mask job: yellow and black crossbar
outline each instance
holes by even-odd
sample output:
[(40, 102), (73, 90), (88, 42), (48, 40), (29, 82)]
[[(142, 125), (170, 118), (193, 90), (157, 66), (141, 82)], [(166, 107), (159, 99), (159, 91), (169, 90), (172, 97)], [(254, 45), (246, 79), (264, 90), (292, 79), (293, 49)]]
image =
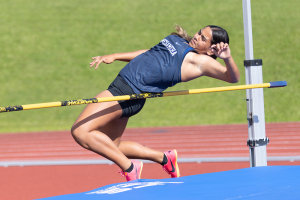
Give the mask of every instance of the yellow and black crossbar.
[(78, 105), (96, 103), (114, 101), (130, 100), (135, 99), (162, 97), (193, 94), (207, 93), (227, 91), (241, 90), (250, 89), (263, 88), (267, 88), (282, 87), (287, 86), (287, 81), (277, 81), (273, 82), (259, 84), (241, 85), (236, 86), (218, 87), (212, 88), (196, 89), (179, 91), (175, 91), (159, 93), (147, 93), (127, 95), (110, 97), (97, 98), (83, 99), (63, 101), (43, 103), (12, 106), (0, 107), (0, 112), (6, 112), (26, 110), (45, 108)]

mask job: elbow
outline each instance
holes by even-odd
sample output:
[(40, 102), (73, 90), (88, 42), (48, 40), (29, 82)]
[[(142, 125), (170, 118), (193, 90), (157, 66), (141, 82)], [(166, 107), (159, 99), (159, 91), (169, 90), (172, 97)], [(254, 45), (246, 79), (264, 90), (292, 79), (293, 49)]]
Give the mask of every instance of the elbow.
[(239, 78), (237, 78), (233, 80), (229, 83), (238, 83), (239, 82)]
[(233, 77), (227, 82), (232, 83), (238, 83), (240, 78), (239, 74), (238, 76)]

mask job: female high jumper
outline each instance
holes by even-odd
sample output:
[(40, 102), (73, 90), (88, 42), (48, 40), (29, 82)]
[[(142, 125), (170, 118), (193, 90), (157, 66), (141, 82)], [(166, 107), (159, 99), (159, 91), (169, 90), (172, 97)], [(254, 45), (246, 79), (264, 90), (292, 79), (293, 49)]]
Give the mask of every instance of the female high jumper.
[[(90, 66), (97, 69), (100, 63), (104, 63), (109, 64), (116, 60), (129, 62), (119, 73), (116, 78), (107, 89), (95, 96), (96, 98), (145, 93), (159, 93), (176, 84), (182, 82), (186, 82), (202, 76), (207, 76), (231, 83), (235, 83), (239, 81), (239, 70), (232, 57), (229, 46), (229, 37), (226, 31), (222, 28), (210, 25), (205, 27), (195, 34), (191, 39), (178, 24), (175, 28), (178, 33), (173, 33), (162, 40), (156, 45), (149, 50), (144, 50), (93, 57)], [(145, 103), (146, 99), (136, 99), (134, 100), (105, 102), (87, 105), (73, 125), (71, 131), (74, 138), (82, 147), (94, 152), (110, 160), (116, 164), (121, 168), (121, 175), (125, 176), (128, 181), (142, 178), (141, 177), (143, 162), (129, 159), (139, 159), (150, 160), (161, 164), (164, 170), (171, 175), (172, 178), (180, 176), (177, 160), (177, 153), (175, 149), (170, 151), (162, 152), (152, 149), (132, 141), (123, 141), (121, 138), (130, 117), (138, 113), (143, 107)], [(225, 66), (216, 61), (217, 57), (224, 60)]]

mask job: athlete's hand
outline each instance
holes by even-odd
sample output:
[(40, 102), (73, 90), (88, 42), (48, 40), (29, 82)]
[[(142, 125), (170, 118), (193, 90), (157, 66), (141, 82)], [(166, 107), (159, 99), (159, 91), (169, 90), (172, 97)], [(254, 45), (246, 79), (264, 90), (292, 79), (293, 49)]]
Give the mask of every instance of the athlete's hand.
[(226, 59), (230, 57), (231, 55), (230, 49), (228, 44), (226, 43), (220, 42), (222, 43), (215, 44), (210, 47), (210, 49), (215, 55), (221, 59)]
[(100, 56), (99, 56), (91, 58), (94, 60), (90, 63), (90, 67), (96, 66), (95, 67), (96, 70), (98, 67), (102, 62), (108, 64), (112, 63), (115, 59), (113, 54), (108, 55)]

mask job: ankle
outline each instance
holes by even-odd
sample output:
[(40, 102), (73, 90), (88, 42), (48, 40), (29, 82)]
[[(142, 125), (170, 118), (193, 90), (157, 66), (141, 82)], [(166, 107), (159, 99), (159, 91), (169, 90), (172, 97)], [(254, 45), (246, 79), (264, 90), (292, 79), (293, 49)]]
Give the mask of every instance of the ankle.
[(166, 155), (164, 153), (163, 162), (162, 160), (161, 164), (163, 167), (166, 163), (167, 165), (168, 160)]
[(131, 164), (129, 168), (123, 171), (129, 173), (133, 170), (134, 167), (132, 161)]

